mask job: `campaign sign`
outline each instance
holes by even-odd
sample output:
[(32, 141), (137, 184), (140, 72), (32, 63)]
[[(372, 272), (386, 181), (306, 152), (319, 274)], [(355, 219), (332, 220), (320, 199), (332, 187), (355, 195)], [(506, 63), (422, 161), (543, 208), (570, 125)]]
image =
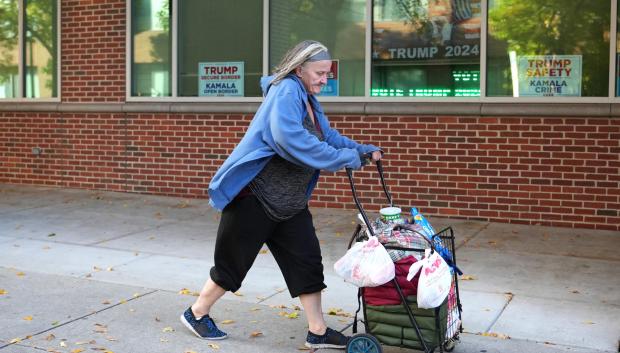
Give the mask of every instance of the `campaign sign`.
[(198, 66), (198, 96), (244, 96), (244, 62), (200, 62)]
[(544, 96), (581, 96), (582, 66), (582, 55), (542, 55), (540, 56), (519, 56), (517, 60), (518, 66), (519, 96), (523, 97)]
[(327, 76), (327, 82), (325, 86), (323, 86), (319, 95), (322, 96), (339, 96), (339, 79), (338, 75), (339, 67), (339, 60), (332, 60), (332, 64), (329, 72)]

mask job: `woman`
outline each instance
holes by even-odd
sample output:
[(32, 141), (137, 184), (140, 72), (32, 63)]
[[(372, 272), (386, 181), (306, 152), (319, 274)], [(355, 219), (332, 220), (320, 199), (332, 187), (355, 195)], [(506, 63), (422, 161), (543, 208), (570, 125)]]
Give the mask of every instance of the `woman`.
[(223, 212), (217, 234), (213, 266), (210, 275), (197, 300), (181, 317), (181, 321), (197, 336), (208, 339), (222, 339), (228, 336), (219, 329), (209, 315), (212, 306), (227, 291), (237, 291), (264, 243), (266, 243), (280, 267), (291, 296), (299, 298), (307, 317), (309, 330), (305, 345), (311, 348), (344, 348), (349, 338), (326, 326), (321, 308), (321, 290), (325, 288), (321, 252), (307, 204), (322, 169), (336, 171), (346, 167), (358, 170), (363, 162), (362, 156), (370, 154), (373, 160), (380, 160), (382, 153), (374, 145), (362, 145), (342, 136), (331, 128), (315, 96), (326, 83), (331, 64), (331, 58), (326, 46), (314, 41), (303, 41), (287, 52), (272, 76), (261, 78), (261, 84), (265, 98), (248, 128), (246, 134), (214, 176), (209, 187), (210, 204)]

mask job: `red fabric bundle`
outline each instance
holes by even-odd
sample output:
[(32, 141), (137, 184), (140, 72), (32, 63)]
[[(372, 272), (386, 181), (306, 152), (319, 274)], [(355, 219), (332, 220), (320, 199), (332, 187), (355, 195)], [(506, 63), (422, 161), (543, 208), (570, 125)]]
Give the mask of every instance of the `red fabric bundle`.
[[(366, 304), (375, 306), (380, 305), (395, 305), (403, 303), (394, 285), (393, 281), (389, 281), (383, 285), (376, 287), (366, 287), (362, 288), (365, 301)], [(406, 279), (411, 265), (417, 261), (413, 256), (409, 256), (394, 263), (395, 267), (395, 278), (402, 290), (405, 297), (417, 294), (417, 290), (419, 275), (418, 273), (410, 282)]]

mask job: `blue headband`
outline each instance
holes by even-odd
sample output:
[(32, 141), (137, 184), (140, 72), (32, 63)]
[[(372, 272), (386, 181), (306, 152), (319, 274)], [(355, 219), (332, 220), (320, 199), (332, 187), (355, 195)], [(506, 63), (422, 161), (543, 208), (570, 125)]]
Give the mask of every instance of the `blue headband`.
[(325, 60), (331, 60), (331, 57), (328, 51), (327, 50), (323, 50), (319, 52), (310, 57), (307, 61), (308, 62), (320, 61)]

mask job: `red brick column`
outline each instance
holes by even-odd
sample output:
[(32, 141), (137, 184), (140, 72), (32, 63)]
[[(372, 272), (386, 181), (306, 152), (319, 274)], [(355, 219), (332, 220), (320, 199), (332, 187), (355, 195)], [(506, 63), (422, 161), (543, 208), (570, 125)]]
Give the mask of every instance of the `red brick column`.
[(125, 98), (125, 89), (126, 7), (124, 0), (86, 0), (66, 1), (62, 0), (61, 5), (61, 95), (63, 102), (122, 102)]

